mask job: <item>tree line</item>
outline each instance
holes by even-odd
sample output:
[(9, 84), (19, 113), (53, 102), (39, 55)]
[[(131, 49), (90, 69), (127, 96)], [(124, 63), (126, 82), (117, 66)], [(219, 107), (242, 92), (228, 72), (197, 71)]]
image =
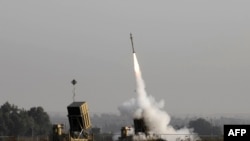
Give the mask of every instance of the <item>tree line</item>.
[(192, 128), (196, 134), (197, 133), (199, 135), (213, 135), (217, 136), (222, 135), (222, 131), (220, 127), (215, 125), (214, 125), (208, 121), (202, 118), (198, 118), (198, 119), (190, 121), (189, 124), (189, 128)]
[(33, 107), (28, 110), (18, 108), (16, 105), (10, 104), (9, 102), (5, 102), (0, 108), (0, 136), (31, 136), (44, 135), (48, 135), (51, 131), (52, 127), (49, 116), (44, 110), (42, 107)]

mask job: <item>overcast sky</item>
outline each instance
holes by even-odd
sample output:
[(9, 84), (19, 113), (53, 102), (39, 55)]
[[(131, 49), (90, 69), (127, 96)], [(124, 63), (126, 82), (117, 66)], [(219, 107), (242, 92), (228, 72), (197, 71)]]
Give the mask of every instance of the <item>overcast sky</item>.
[(1, 0), (0, 5), (0, 105), (7, 101), (21, 108), (28, 109), (35, 106), (42, 106), (48, 112), (66, 112), (66, 108), (72, 101), (72, 84), (70, 83), (73, 78), (77, 80), (76, 89), (76, 101), (88, 101), (90, 113), (118, 113), (117, 107), (135, 96), (135, 82), (131, 46), (128, 33), (133, 32), (135, 48), (147, 88), (147, 92), (152, 95), (158, 100), (165, 99), (165, 108), (168, 113), (203, 114), (234, 113), (250, 113), (250, 73), (250, 1), (223, 1), (211, 0), (207, 1), (193, 0), (183, 1), (111, 0), (87, 1), (77, 0), (71, 1), (61, 0), (25, 1), (15, 1)]

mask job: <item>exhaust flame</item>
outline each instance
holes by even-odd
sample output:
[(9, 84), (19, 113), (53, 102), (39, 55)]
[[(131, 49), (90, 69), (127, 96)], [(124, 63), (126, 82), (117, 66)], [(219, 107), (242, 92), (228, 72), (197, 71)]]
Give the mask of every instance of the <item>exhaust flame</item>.
[[(134, 67), (136, 82), (136, 87), (137, 85), (136, 92), (138, 97), (137, 98), (137, 102), (139, 107), (142, 108), (150, 107), (150, 102), (148, 98), (147, 99), (147, 95), (146, 93), (144, 80), (142, 78), (141, 72), (138, 61), (136, 55), (136, 53), (133, 53), (134, 63)], [(140, 114), (142, 114), (139, 112), (142, 112), (142, 109), (140, 109), (135, 113)], [(139, 115), (134, 115), (138, 118), (141, 118), (141, 116)]]
[[(120, 110), (121, 114), (130, 114), (135, 118), (143, 118), (147, 127), (148, 127), (150, 132), (160, 135), (160, 138), (164, 139), (168, 141), (185, 140), (187, 139), (187, 134), (190, 139), (191, 139), (195, 138), (191, 134), (190, 136), (191, 132), (189, 129), (185, 128), (179, 130), (175, 130), (172, 126), (169, 125), (170, 120), (170, 116), (163, 109), (164, 105), (164, 101), (157, 102), (151, 95), (147, 95), (145, 88), (145, 84), (143, 79), (142, 76), (138, 61), (136, 55), (136, 53), (133, 53), (134, 64), (134, 68), (137, 88), (136, 87), (137, 98), (124, 103), (121, 107), (117, 108)], [(134, 136), (134, 140), (138, 137)]]
[(135, 53), (133, 53), (134, 63), (134, 69), (137, 76), (141, 76), (141, 74), (139, 64)]

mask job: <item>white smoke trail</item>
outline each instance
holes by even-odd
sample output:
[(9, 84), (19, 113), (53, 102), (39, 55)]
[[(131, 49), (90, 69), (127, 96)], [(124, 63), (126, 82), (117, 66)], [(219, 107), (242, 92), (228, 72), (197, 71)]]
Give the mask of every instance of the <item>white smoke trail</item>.
[[(120, 112), (122, 113), (125, 111), (129, 113), (128, 111), (132, 112), (134, 118), (143, 118), (147, 127), (148, 127), (150, 132), (161, 135), (161, 139), (165, 139), (168, 141), (184, 140), (185, 140), (186, 136), (191, 134), (192, 133), (189, 129), (185, 128), (179, 130), (175, 130), (172, 126), (169, 125), (170, 120), (170, 116), (163, 109), (164, 105), (164, 101), (156, 102), (154, 98), (151, 96), (147, 95), (145, 88), (145, 84), (143, 79), (142, 76), (138, 61), (135, 53), (133, 53), (134, 63), (134, 67), (137, 89), (136, 87), (137, 98), (124, 103), (122, 107), (119, 107)], [(192, 136), (188, 136), (192, 139), (194, 137)]]

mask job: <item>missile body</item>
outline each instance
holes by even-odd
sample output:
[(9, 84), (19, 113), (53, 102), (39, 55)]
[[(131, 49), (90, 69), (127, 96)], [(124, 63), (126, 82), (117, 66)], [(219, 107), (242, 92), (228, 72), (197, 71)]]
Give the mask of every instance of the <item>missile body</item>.
[(133, 42), (132, 32), (131, 34), (130, 32), (130, 36), (132, 47), (132, 53), (135, 53)]

